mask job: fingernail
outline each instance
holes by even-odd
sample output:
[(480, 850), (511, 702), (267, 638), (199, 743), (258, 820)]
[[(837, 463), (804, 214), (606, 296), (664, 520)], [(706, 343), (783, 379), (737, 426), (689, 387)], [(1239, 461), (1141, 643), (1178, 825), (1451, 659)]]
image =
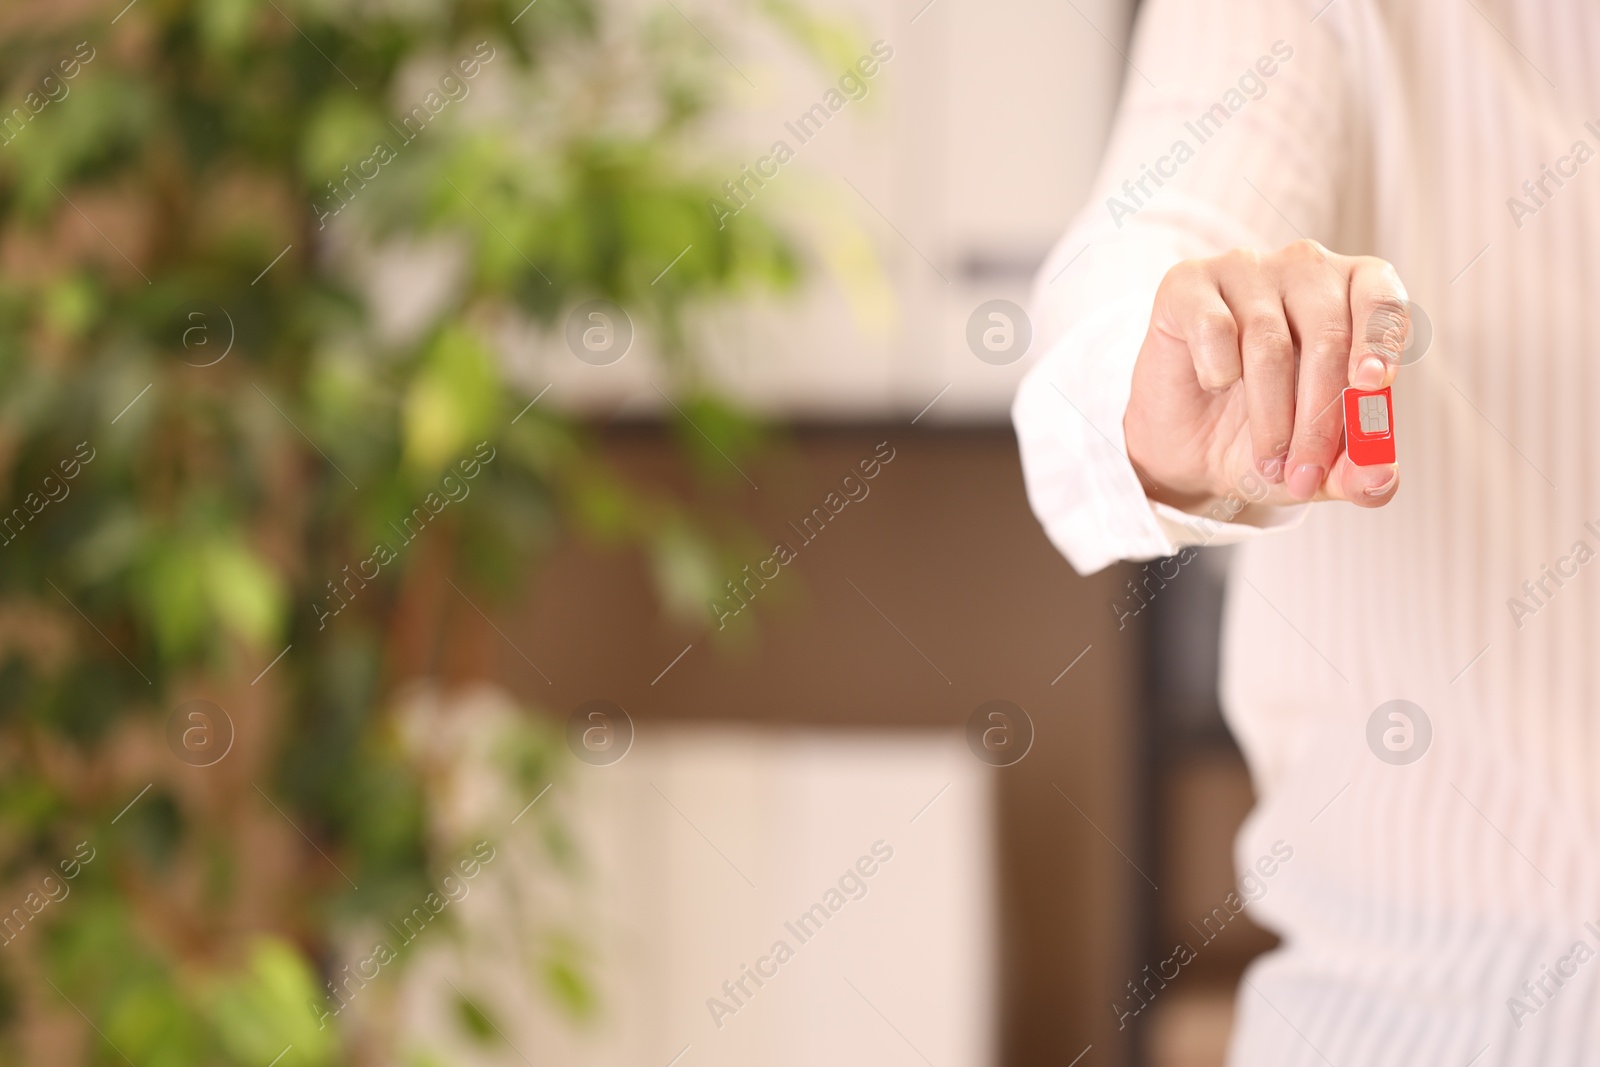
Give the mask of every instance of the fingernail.
[(1284, 464), (1284, 456), (1277, 456), (1259, 461), (1258, 467), (1260, 472), (1269, 483), (1281, 483)]
[(1323, 482), (1325, 471), (1320, 465), (1303, 464), (1296, 467), (1288, 477), (1287, 486), (1291, 495), (1297, 499), (1308, 500), (1314, 495)]
[(1381, 388), (1387, 372), (1387, 366), (1381, 358), (1374, 356), (1367, 356), (1359, 363), (1355, 376), (1354, 384), (1357, 388), (1365, 390), (1375, 390)]
[(1391, 467), (1389, 475), (1382, 483), (1365, 488), (1363, 491), (1366, 496), (1376, 498), (1384, 496), (1393, 488), (1398, 476), (1398, 467)]

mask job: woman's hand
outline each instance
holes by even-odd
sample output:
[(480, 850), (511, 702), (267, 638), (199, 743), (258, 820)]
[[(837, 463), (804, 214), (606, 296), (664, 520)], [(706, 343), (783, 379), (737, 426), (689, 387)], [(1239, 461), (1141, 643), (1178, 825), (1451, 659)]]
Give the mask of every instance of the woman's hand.
[(1149, 329), (1137, 359), (1124, 426), (1127, 450), (1150, 498), (1189, 510), (1253, 481), (1251, 471), (1271, 486), (1265, 504), (1337, 499), (1372, 508), (1388, 503), (1398, 487), (1398, 464), (1362, 467), (1351, 463), (1342, 449), (1342, 391), (1347, 385), (1376, 390), (1392, 383), (1410, 328), (1404, 288), (1391, 264), (1377, 258), (1337, 256), (1311, 240), (1300, 240), (1269, 254), (1239, 248), (1214, 258), (1184, 261), (1168, 271), (1156, 295)]

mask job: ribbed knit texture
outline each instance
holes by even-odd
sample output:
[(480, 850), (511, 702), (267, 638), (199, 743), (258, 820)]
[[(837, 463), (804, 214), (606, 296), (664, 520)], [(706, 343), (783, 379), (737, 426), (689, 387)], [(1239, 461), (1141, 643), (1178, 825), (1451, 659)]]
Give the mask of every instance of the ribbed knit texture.
[[(1122, 108), (1095, 194), (1039, 278), (1036, 333), (1050, 347), (1023, 385), (1014, 413), (1033, 505), (1054, 541), (1083, 570), (1171, 550), (1185, 540), (1144, 501), (1121, 455), (1120, 415), (1156, 281), (1177, 260), (1245, 244), (1271, 250), (1306, 235), (1339, 252), (1388, 258), (1434, 324), (1432, 350), (1401, 372), (1393, 399), (1402, 481), (1396, 500), (1378, 512), (1318, 503), (1293, 529), (1232, 529), (1221, 540), (1244, 540), (1231, 573), (1224, 634), (1224, 707), (1250, 764), (1260, 801), (1237, 841), (1236, 862), (1248, 866), (1281, 839), (1294, 849), (1251, 914), (1286, 940), (1247, 973), (1231, 1060), (1235, 1067), (1600, 1064), (1600, 933), (1600, 812), (1600, 727), (1595, 723), (1600, 593), (1600, 375), (1593, 366), (1600, 327), (1600, 101), (1600, 9), (1574, 0), (1334, 0), (1152, 0), (1140, 18)], [(1427, 754), (1407, 766), (1381, 762), (1365, 740), (1373, 709), (1398, 697), (1422, 707), (1434, 730)], [(1204, 145), (1188, 128), (1280, 40), (1294, 53)], [(1182, 138), (1197, 151), (1118, 228), (1105, 203)], [(1594, 156), (1518, 225), (1506, 200), (1537, 206), (1523, 187), (1582, 140)], [(1560, 986), (1546, 976), (1582, 941), (1591, 953)], [(1596, 557), (1580, 565), (1570, 554), (1581, 540)], [(1565, 556), (1570, 577), (1544, 577)], [(1515, 619), (1510, 600), (1538, 610)]]

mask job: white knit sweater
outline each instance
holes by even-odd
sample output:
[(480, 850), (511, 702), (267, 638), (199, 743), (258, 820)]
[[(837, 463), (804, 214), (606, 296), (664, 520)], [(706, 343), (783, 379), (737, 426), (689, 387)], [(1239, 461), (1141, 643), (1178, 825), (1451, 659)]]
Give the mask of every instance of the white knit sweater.
[[(1034, 325), (1043, 350), (1013, 407), (1032, 506), (1054, 542), (1080, 571), (1161, 555), (1206, 538), (1173, 510), (1151, 506), (1120, 449), (1130, 375), (1159, 279), (1174, 262), (1243, 245), (1271, 249), (1308, 235), (1341, 252), (1388, 258), (1433, 323), (1432, 350), (1402, 371), (1393, 395), (1402, 485), (1391, 505), (1373, 512), (1331, 502), (1266, 515), (1250, 509), (1209, 539), (1244, 542), (1230, 577), (1224, 640), (1223, 705), (1249, 762), (1260, 801), (1236, 843), (1239, 864), (1251, 864), (1280, 839), (1294, 848), (1251, 913), (1286, 940), (1246, 975), (1231, 1063), (1248, 1067), (1600, 1063), (1600, 729), (1596, 719), (1600, 591), (1600, 381), (1600, 120), (1600, 6), (1563, 0), (1150, 0), (1128, 56), (1127, 92), (1095, 193), (1039, 278)], [(1378, 758), (1368, 740), (1369, 718), (1392, 698), (1420, 706), (1433, 732), (1423, 757), (1401, 765)]]

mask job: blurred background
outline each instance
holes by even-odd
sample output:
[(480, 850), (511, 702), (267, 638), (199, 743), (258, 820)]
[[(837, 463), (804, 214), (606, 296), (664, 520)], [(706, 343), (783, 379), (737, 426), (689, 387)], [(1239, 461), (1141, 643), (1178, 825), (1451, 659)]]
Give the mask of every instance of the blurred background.
[(1271, 940), (1236, 911), (1229, 845), (1252, 793), (1214, 702), (1220, 552), (1153, 586), (1132, 566), (1079, 579), (1049, 545), (1028, 510), (1006, 409), (1037, 347), (1025, 311), (1035, 271), (1087, 191), (1124, 76), (1134, 3), (934, 0), (17, 0), (0, 17), (0, 892), (0, 1063), (239, 1065), (1220, 1064), (1239, 970)]

